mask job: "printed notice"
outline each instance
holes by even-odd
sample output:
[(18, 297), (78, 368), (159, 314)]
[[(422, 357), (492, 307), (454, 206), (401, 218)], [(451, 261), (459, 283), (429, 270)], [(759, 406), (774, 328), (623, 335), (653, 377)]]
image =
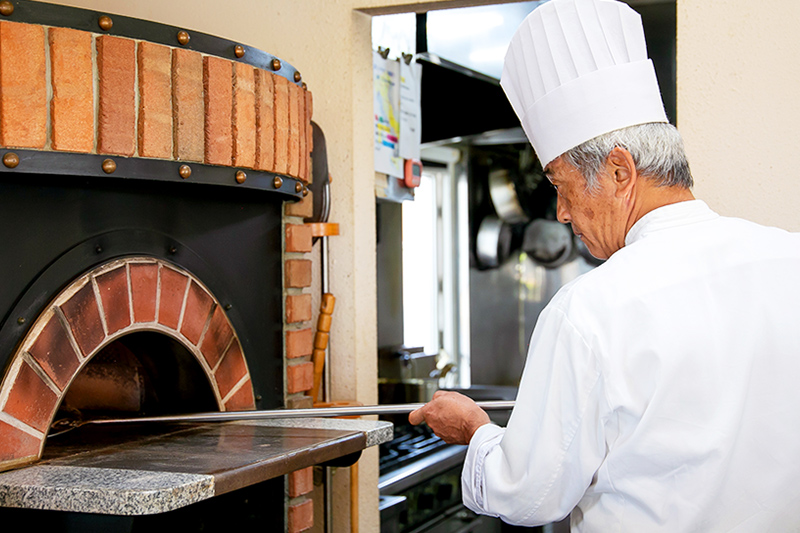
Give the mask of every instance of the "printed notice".
[(408, 64), (400, 61), (400, 131), (399, 152), (400, 158), (419, 160), (421, 147), (421, 113), (420, 100), (422, 65), (415, 62)]
[(400, 68), (400, 63), (396, 61), (383, 59), (377, 52), (373, 52), (374, 117), (375, 127), (375, 170), (398, 178), (403, 178), (403, 159), (400, 154)]

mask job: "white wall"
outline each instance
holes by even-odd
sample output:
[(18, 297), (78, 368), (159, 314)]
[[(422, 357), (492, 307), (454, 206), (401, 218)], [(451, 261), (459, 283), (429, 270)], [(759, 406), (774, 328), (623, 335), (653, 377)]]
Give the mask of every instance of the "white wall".
[(742, 217), (800, 232), (800, 172), (796, 163), (800, 150), (800, 4), (793, 0), (678, 0), (677, 71), (678, 127), (684, 137), (696, 185), (695, 194), (723, 214)]

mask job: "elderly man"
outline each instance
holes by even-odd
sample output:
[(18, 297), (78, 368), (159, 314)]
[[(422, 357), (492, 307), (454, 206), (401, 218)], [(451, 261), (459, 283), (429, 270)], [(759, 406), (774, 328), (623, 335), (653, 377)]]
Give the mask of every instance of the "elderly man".
[[(666, 120), (652, 66), (646, 55), (640, 18), (629, 6), (610, 0), (553, 0), (537, 8), (522, 25), (509, 46), (502, 83), (558, 195), (558, 220), (569, 223), (593, 255), (608, 261), (562, 288), (539, 317), (532, 337), (515, 407), (506, 428), (497, 427), (468, 397), (440, 391), (430, 403), (409, 415), (412, 423), (426, 422), (446, 441), (470, 444), (462, 475), (463, 498), (469, 508), (516, 524), (533, 525), (556, 521), (571, 513), (572, 530), (604, 532), (800, 531), (800, 341), (800, 235), (717, 215), (689, 192), (692, 180), (678, 133)], [(759, 179), (745, 173), (730, 179)]]

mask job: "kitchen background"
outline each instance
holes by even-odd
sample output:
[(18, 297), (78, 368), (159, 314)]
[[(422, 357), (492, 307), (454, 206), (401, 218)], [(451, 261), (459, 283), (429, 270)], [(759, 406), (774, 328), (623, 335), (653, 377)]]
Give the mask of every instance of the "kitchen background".
[[(371, 16), (493, 3), (479, 0), (345, 0), (322, 2), (315, 0), (237, 0), (225, 4), (203, 0), (143, 0), (133, 3), (123, 0), (73, 0), (60, 3), (126, 15), (176, 25), (243, 42), (272, 53), (296, 65), (315, 92), (315, 120), (325, 131), (332, 178), (332, 220), (341, 224), (341, 235), (331, 239), (331, 289), (338, 299), (331, 335), (332, 398), (353, 399), (369, 404), (377, 401), (377, 335), (376, 216), (372, 151)], [(800, 230), (800, 216), (794, 205), (800, 189), (791, 155), (800, 140), (796, 125), (800, 117), (800, 105), (795, 94), (800, 75), (800, 36), (795, 28), (800, 15), (800, 3), (776, 0), (755, 3), (744, 0), (718, 0), (703, 2), (676, 1), (676, 96), (677, 124), (684, 137), (697, 184), (695, 194), (723, 214), (741, 216), (796, 231)], [(378, 477), (377, 450), (371, 449), (362, 458), (359, 481), (359, 523), (363, 531), (378, 530), (379, 515), (375, 505)], [(343, 524), (348, 523), (347, 501), (339, 502)], [(336, 481), (346, 486), (349, 478)], [(644, 0), (633, 5), (653, 4)]]

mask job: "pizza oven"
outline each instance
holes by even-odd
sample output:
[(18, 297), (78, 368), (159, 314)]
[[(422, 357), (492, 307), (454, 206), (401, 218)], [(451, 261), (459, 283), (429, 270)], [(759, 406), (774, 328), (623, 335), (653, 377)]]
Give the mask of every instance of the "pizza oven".
[(298, 71), (283, 60), (245, 45), (181, 28), (74, 8), (21, 0), (0, 2), (0, 243), (0, 362), (4, 372), (0, 388), (0, 482), (0, 514), (63, 530), (105, 528), (122, 531), (165, 526), (198, 531), (281, 522), (288, 531), (307, 530), (313, 523), (312, 466), (346, 457), (353, 462), (363, 448), (391, 437), (391, 427), (383, 422), (322, 421), (149, 425), (55, 431), (63, 421), (312, 406), (311, 231), (303, 219), (311, 216), (312, 99)]

